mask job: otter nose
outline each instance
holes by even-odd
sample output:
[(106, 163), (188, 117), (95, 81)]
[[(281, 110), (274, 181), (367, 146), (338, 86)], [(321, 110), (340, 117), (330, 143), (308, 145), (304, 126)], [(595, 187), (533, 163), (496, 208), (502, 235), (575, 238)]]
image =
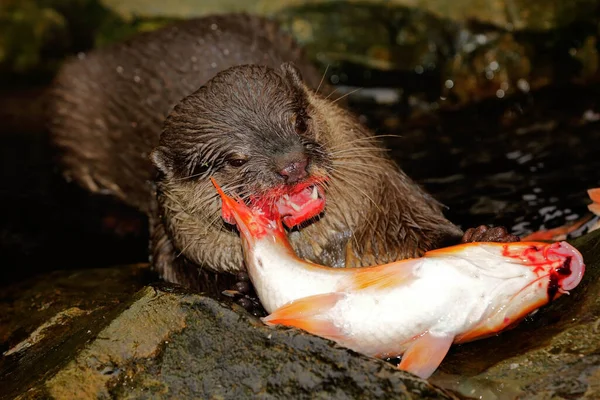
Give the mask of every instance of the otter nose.
[(278, 171), (279, 175), (280, 175), (285, 179), (286, 183), (295, 183), (299, 181), (308, 176), (307, 168), (308, 164), (308, 157), (302, 155), (302, 157), (289, 162)]

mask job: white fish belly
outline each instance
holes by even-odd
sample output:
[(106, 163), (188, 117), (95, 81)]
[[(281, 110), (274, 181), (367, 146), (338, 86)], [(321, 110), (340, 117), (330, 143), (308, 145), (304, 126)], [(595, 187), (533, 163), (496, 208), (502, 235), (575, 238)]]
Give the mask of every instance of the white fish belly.
[(393, 356), (401, 354), (406, 350), (406, 342), (415, 337), (427, 332), (437, 336), (455, 335), (466, 332), (508, 301), (510, 297), (531, 281), (532, 275), (524, 269), (508, 278), (485, 275), (473, 270), (462, 268), (453, 268), (448, 265), (448, 260), (429, 260), (416, 270), (418, 278), (411, 283), (385, 291), (365, 290), (350, 292), (328, 312), (328, 317), (347, 339), (340, 342), (348, 347), (365, 354), (382, 356)]
[(267, 245), (261, 247), (257, 246), (253, 256), (253, 266), (249, 266), (249, 273), (258, 295), (266, 311), (270, 313), (288, 303), (298, 299), (314, 295), (334, 292), (340, 287), (340, 283), (346, 279), (348, 274), (332, 273), (339, 271), (315, 268), (311, 269), (307, 268), (308, 264), (298, 259), (281, 256), (279, 248), (271, 248)]

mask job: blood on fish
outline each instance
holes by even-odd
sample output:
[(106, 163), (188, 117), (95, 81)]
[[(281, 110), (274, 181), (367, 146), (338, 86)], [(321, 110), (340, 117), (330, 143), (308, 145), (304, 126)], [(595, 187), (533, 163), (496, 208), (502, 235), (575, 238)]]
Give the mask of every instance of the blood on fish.
[(549, 278), (549, 282), (547, 290), (548, 297), (549, 303), (551, 300), (552, 302), (555, 297), (559, 289), (559, 282), (557, 277), (555, 274), (551, 274)]
[(570, 256), (564, 260), (563, 265), (555, 269), (558, 274), (565, 276), (569, 276), (571, 273), (571, 265), (572, 257)]

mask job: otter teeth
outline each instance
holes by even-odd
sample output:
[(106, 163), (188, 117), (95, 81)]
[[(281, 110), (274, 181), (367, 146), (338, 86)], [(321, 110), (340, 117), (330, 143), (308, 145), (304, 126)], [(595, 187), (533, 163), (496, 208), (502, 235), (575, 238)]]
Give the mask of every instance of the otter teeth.
[(289, 205), (296, 211), (300, 211), (301, 209), (301, 207), (294, 203), (295, 202), (289, 201)]
[(316, 200), (318, 197), (318, 192), (316, 186), (313, 186), (313, 188), (311, 194), (311, 198), (312, 200)]

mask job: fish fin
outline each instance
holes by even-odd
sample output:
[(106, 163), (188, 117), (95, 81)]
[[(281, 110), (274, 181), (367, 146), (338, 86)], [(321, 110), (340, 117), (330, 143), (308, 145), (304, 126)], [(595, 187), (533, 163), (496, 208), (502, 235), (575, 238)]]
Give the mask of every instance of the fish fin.
[(596, 189), (592, 189), (588, 190), (588, 194), (590, 198), (593, 202), (592, 204), (588, 205), (588, 209), (593, 213), (600, 216), (600, 188), (594, 188)]
[(291, 327), (295, 327), (316, 335), (332, 339), (336, 339), (343, 336), (340, 329), (335, 326), (331, 321), (322, 318), (323, 314), (330, 310), (339, 301), (346, 296), (344, 293), (336, 292), (321, 294), (307, 297), (295, 300), (279, 308), (266, 317), (261, 320), (268, 325), (276, 325), (278, 324)]
[(593, 201), (596, 203), (600, 203), (600, 188), (596, 188), (588, 190), (588, 194), (592, 201)]
[(454, 340), (454, 336), (447, 335), (445, 336), (436, 336), (428, 332), (415, 339), (403, 356), (399, 368), (412, 373), (424, 379), (429, 378), (442, 362)]
[(373, 289), (378, 290), (383, 290), (407, 284), (413, 281), (415, 278), (413, 271), (415, 266), (423, 260), (416, 258), (374, 267), (356, 268), (356, 271), (353, 271), (352, 279), (349, 290)]
[[(521, 242), (542, 241), (551, 241), (564, 240), (567, 236), (567, 235), (576, 230), (592, 219), (593, 218), (589, 216), (585, 216), (572, 223), (567, 224), (553, 229), (536, 231), (526, 236), (521, 238)], [(590, 207), (590, 211), (594, 212), (593, 211)], [(593, 204), (589, 206), (593, 206)]]

